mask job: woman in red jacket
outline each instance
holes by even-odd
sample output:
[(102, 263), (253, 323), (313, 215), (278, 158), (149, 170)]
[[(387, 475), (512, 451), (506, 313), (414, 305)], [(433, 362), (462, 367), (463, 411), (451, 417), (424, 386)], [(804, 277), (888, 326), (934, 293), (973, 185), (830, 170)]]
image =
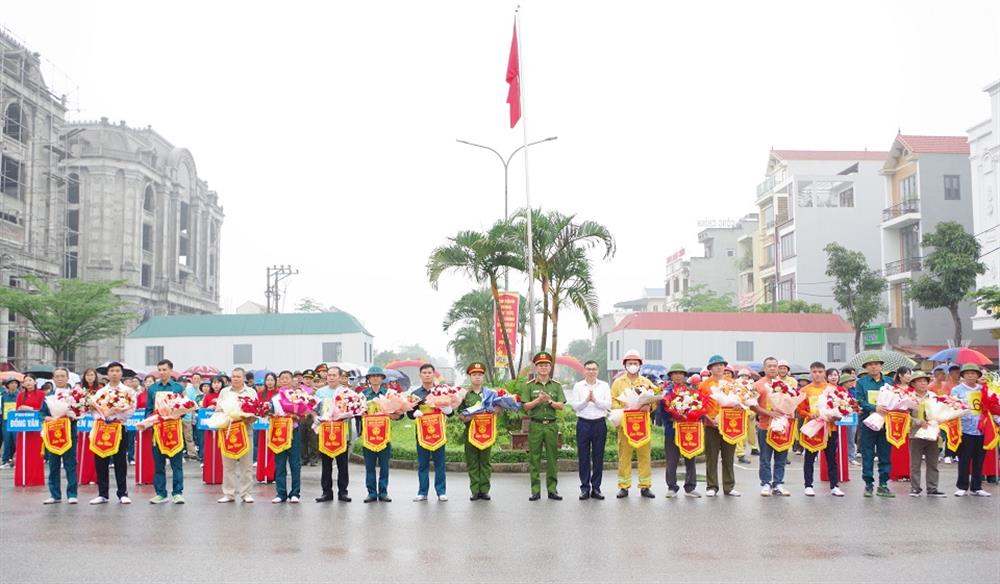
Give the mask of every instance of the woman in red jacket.
[[(256, 476), (257, 482), (270, 484), (274, 482), (276, 469), (274, 454), (267, 446), (267, 430), (259, 430), (255, 433), (257, 437), (257, 449)], [(277, 377), (273, 372), (268, 372), (264, 378), (264, 386), (260, 394), (260, 400), (267, 402), (277, 395), (278, 391), (277, 382)]]

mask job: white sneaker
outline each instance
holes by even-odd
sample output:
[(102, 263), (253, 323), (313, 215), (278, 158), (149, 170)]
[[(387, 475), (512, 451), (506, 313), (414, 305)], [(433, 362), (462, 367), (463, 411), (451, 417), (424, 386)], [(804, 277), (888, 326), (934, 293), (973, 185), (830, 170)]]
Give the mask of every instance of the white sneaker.
[[(446, 502), (448, 501), (448, 497), (445, 495), (443, 494), (438, 496), (438, 501), (441, 502)], [(989, 496), (988, 494), (985, 496)]]
[(698, 492), (699, 491), (693, 490), (695, 491), (685, 492), (685, 496), (691, 498), (701, 498), (702, 495)]
[(121, 496), (119, 500), (120, 504), (130, 504), (132, 503), (131, 499), (127, 496)]
[(677, 492), (669, 489), (668, 490), (664, 496), (665, 496), (665, 498), (671, 499), (677, 497)]
[(713, 489), (708, 489), (706, 493), (707, 498), (708, 497), (716, 497), (717, 495), (717, 490)]
[(742, 496), (740, 492), (735, 489), (733, 489), (729, 491), (724, 493), (725, 496), (734, 497), (740, 497)]
[(258, 463), (255, 461), (254, 461), (252, 466), (255, 468), (257, 467)]
[(419, 496), (414, 497), (413, 502), (423, 502), (428, 500), (427, 496), (421, 495), (417, 495)]
[(773, 489), (773, 493), (782, 496), (786, 497), (791, 496), (791, 492), (786, 489), (783, 484), (779, 484), (778, 486)]
[(845, 493), (838, 487), (834, 487), (831, 491), (831, 495), (837, 497), (844, 497)]
[(78, 498), (76, 497), (71, 497), (67, 499), (67, 503), (73, 505), (77, 504), (78, 502)]
[(104, 497), (100, 496), (98, 496), (90, 501), (89, 504), (92, 505), (104, 504), (108, 503), (108, 499)]
[(766, 486), (761, 487), (760, 495), (763, 497), (770, 497), (772, 489), (769, 485), (764, 485)]
[(970, 493), (974, 496), (983, 497), (991, 497), (991, 493), (988, 492), (982, 489)]
[(130, 461), (129, 464), (133, 466), (135, 465), (135, 461), (133, 460), (134, 461)]
[(283, 498), (275, 496), (271, 501), (271, 503), (275, 504), (279, 504), (284, 502), (284, 499), (281, 499)]
[(807, 496), (811, 497), (815, 496), (815, 491), (813, 487), (805, 487), (804, 492), (805, 496)]
[(12, 468), (11, 464), (9, 463), (2, 463), (4, 464), (0, 464), (0, 469), (5, 470)]
[(45, 499), (42, 504), (45, 505), (49, 505), (61, 503), (61, 499), (57, 499), (50, 497), (46, 499)]
[(247, 495), (243, 497), (243, 502), (246, 503), (254, 503), (254, 500), (252, 496), (251, 495)]
[(946, 464), (952, 464), (952, 457), (948, 456), (945, 456), (943, 460), (943, 463)]
[(296, 496), (291, 496), (289, 499), (289, 503), (296, 504), (300, 502), (300, 498)]
[(965, 490), (959, 489), (954, 494), (954, 496), (959, 497), (964, 497), (970, 494), (969, 493), (969, 492)]
[(226, 495), (217, 500), (217, 503), (230, 503), (235, 501), (235, 498), (228, 495)]

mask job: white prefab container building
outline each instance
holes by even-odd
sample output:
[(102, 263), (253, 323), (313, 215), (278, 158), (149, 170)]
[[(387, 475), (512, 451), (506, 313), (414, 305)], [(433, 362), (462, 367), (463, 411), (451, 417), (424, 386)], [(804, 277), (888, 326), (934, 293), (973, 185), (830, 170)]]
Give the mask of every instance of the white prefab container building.
[(760, 361), (769, 356), (805, 366), (814, 361), (821, 361), (829, 367), (842, 366), (853, 354), (854, 331), (850, 324), (837, 314), (748, 313), (640, 312), (626, 315), (607, 336), (608, 366), (614, 372), (622, 369), (621, 358), (630, 349), (637, 349), (647, 363), (669, 366), (678, 361), (688, 367), (703, 367), (712, 355), (720, 354), (734, 365)]
[(237, 366), (252, 369), (290, 370), (312, 368), (322, 362), (349, 362), (369, 367), (373, 357), (372, 336), (354, 316), (344, 312), (319, 313), (194, 315), (161, 316), (148, 319), (126, 337), (124, 360), (132, 366), (144, 370), (153, 370), (160, 359), (169, 358), (180, 371), (194, 365), (208, 365), (227, 371)]

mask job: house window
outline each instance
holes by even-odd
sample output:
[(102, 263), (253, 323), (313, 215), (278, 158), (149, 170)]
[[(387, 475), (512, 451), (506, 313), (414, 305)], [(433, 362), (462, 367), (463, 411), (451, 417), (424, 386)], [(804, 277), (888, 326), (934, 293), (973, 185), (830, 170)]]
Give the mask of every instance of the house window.
[(680, 290), (680, 279), (675, 277), (672, 282), (673, 293), (675, 294), (679, 292)]
[(736, 257), (736, 249), (734, 248), (727, 248), (726, 251), (726, 256), (730, 258)]
[(13, 360), (16, 354), (16, 332), (10, 329), (7, 334), (7, 356), (8, 360)]
[(645, 340), (645, 358), (648, 360), (662, 360), (662, 340)]
[(944, 175), (944, 200), (960, 200), (961, 196), (960, 189), (960, 175)]
[(190, 207), (188, 203), (182, 201), (180, 204), (179, 228), (182, 233), (186, 232), (189, 228), (190, 220)]
[(22, 163), (8, 156), (3, 156), (0, 165), (0, 190), (7, 195), (19, 199), (23, 199), (23, 191), (21, 179)]
[(754, 360), (754, 343), (751, 341), (736, 341), (736, 360), (742, 362), (749, 362)]
[(78, 253), (74, 251), (75, 252), (66, 252), (63, 271), (63, 277), (68, 278), (78, 278)]
[(769, 266), (773, 265), (775, 261), (774, 252), (774, 248), (773, 244), (769, 244), (764, 247), (765, 262), (764, 263), (765, 266)]
[(827, 362), (844, 362), (846, 359), (846, 343), (828, 342), (827, 345)]
[(763, 213), (764, 223), (765, 227), (769, 227), (773, 226), (775, 222), (774, 215), (774, 207), (769, 205), (763, 209)]
[(778, 283), (778, 300), (794, 300), (794, 279), (786, 279)]
[[(342, 344), (339, 342), (324, 342), (322, 345), (322, 362), (338, 362), (342, 360)], [(368, 346), (366, 342), (365, 346), (366, 352), (366, 362), (367, 360), (367, 348)]]
[(159, 361), (163, 360), (164, 352), (164, 346), (145, 346), (145, 365), (148, 367), (155, 367)]
[(252, 364), (252, 344), (233, 344), (233, 364)]
[(141, 235), (142, 237), (142, 250), (146, 252), (153, 252), (153, 225), (143, 222)]
[(67, 202), (70, 204), (79, 204), (80, 200), (80, 187), (79, 176), (74, 173), (68, 176), (67, 181)]
[(79, 209), (70, 209), (66, 211), (66, 246), (77, 246), (79, 242), (79, 217), (80, 213)]
[(782, 259), (787, 259), (792, 257), (795, 255), (794, 244), (794, 233), (790, 233), (780, 237), (780, 250)]
[(147, 263), (143, 263), (141, 269), (141, 286), (145, 288), (150, 288), (152, 284), (152, 266)]
[(918, 198), (917, 189), (916, 176), (915, 174), (907, 177), (900, 182), (901, 201), (906, 201), (913, 200)]
[(152, 185), (147, 185), (144, 192), (143, 208), (145, 211), (152, 212), (155, 210), (155, 192)]
[(8, 136), (21, 142), (26, 141), (26, 134), (22, 110), (18, 103), (10, 103), (5, 111), (3, 133)]
[(853, 186), (839, 193), (839, 207), (854, 207), (854, 191)]

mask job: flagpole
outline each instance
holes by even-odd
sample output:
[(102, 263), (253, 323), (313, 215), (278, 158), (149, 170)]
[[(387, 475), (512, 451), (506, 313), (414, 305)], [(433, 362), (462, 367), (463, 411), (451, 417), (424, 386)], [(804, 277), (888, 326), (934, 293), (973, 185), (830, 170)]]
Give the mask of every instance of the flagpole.
[(528, 293), (527, 297), (529, 317), (530, 354), (535, 355), (536, 347), (534, 300), (533, 241), (532, 210), (530, 196), (530, 188), (528, 154), (528, 134), (524, 104), (524, 78), (522, 41), (523, 37), (520, 16), (520, 4), (515, 11), (515, 19), (517, 31), (518, 55), (518, 75), (520, 118), (523, 135), (523, 152), (524, 164), (527, 231), (527, 259)]

